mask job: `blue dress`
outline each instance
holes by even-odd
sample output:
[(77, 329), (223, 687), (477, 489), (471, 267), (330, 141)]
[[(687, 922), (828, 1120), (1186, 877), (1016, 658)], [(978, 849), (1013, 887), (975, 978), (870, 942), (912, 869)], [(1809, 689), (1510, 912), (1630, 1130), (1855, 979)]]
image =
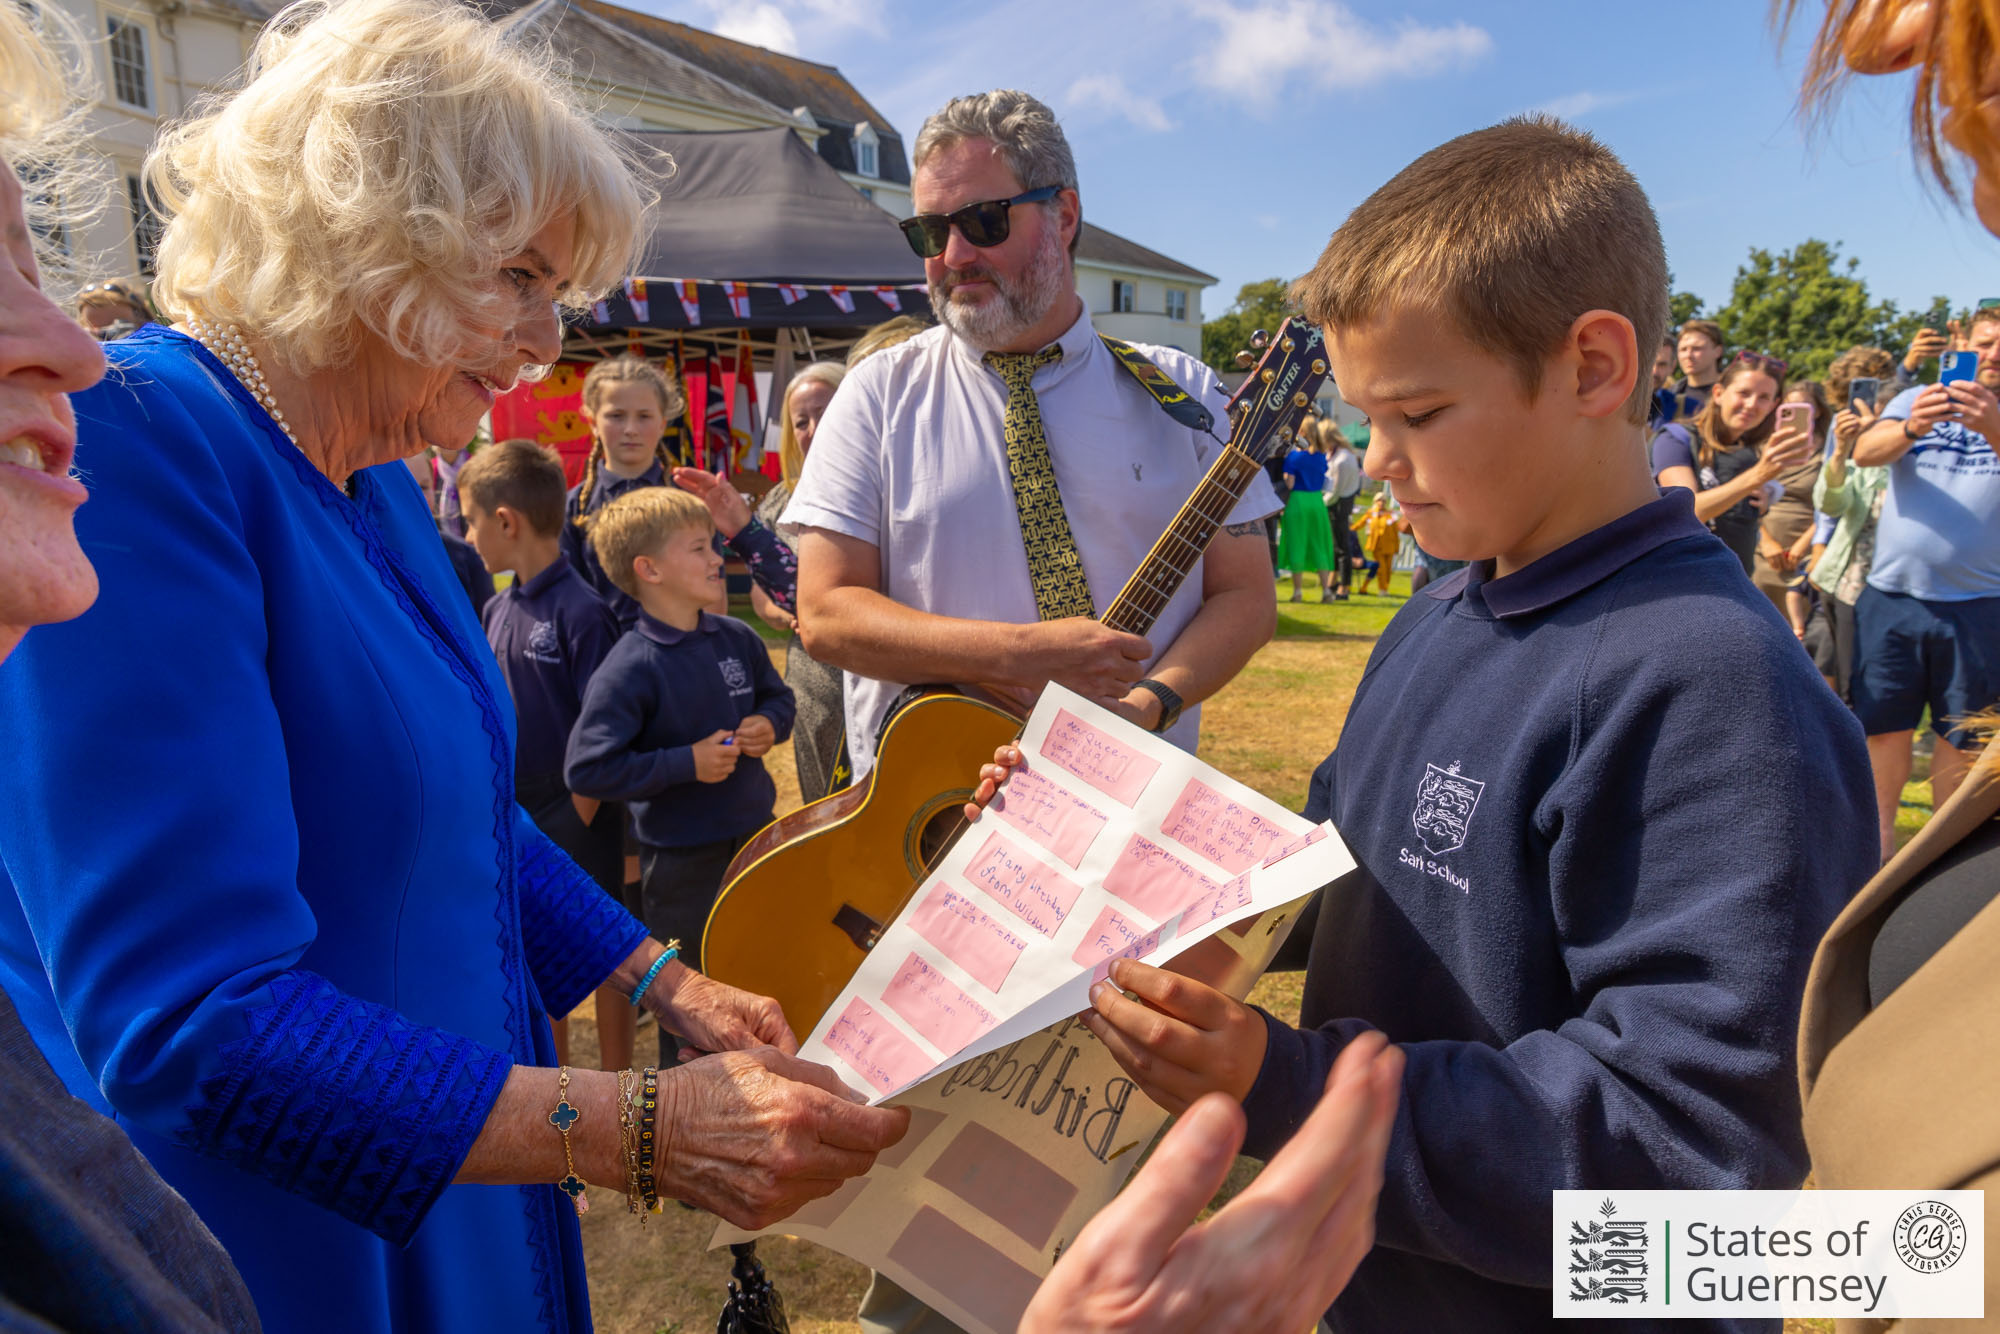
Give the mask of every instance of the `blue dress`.
[(554, 1186), (449, 1186), (513, 1064), (554, 1064), (546, 1012), (566, 1013), (643, 940), (644, 929), (537, 831), (513, 800), (513, 717), (501, 677), (408, 471), (399, 463), (357, 473), (353, 500), (319, 474), (205, 349), (155, 327), (109, 347), (110, 374), (77, 399), (80, 469), (92, 493), (76, 524), (103, 591), (79, 621), (36, 629), (0, 669), (0, 983), (70, 1091), (112, 1114), (229, 1250), (272, 1331), (583, 1331), (590, 1325), (577, 1220)]

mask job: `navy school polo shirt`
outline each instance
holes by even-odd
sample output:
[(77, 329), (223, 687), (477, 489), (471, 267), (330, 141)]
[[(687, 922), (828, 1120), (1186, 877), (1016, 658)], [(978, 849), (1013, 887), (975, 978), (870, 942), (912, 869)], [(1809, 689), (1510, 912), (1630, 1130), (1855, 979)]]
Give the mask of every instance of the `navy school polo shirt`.
[(780, 742), (789, 737), (795, 712), (793, 693), (775, 669), (760, 637), (743, 622), (702, 612), (696, 629), (683, 632), (642, 613), (635, 627), (621, 637), (591, 681), (567, 751), (566, 777), (571, 790), (586, 796), (628, 802), (639, 841), (657, 847), (689, 847), (733, 838), (756, 831), (773, 817), (776, 788), (760, 758), (741, 757), (728, 779), (712, 784), (697, 780), (692, 745), (723, 729), (734, 729), (752, 712), (771, 718)]
[(1249, 1153), (1270, 1156), (1311, 1112), (1340, 1047), (1371, 1026), (1402, 1046), (1408, 1062), (1378, 1218), (1378, 1243), (1328, 1316), (1336, 1330), (1545, 1329), (1550, 1308), (1552, 1189), (1796, 1187), (1807, 1173), (1794, 1062), (1800, 995), (1817, 940), (1876, 864), (1874, 801), (1863, 733), (1732, 554), (1694, 518), (1691, 494), (1677, 489), (1503, 579), (1474, 564), (1409, 600), (1375, 647), (1334, 753), (1315, 772), (1305, 815), (1334, 820), (1360, 865), (1320, 895), (1299, 1030), (1267, 1018), (1271, 1046), (1249, 1099)]
[(617, 641), (620, 633), (612, 611), (566, 561), (559, 558), (525, 584), (518, 581), (489, 601), (482, 617), (486, 635), (506, 680), (517, 713), (516, 788), (524, 802), (542, 800), (548, 788), (561, 783), (566, 749), (591, 678)]

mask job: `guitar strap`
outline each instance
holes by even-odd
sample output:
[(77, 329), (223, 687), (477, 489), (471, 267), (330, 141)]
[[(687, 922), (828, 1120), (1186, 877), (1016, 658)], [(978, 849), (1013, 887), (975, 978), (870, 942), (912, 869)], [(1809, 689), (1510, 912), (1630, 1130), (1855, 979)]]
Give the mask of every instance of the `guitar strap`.
[[(1113, 355), (1115, 362), (1131, 376), (1173, 421), (1186, 428), (1206, 433), (1212, 432), (1214, 418), (1209, 409), (1183, 389), (1153, 361), (1131, 344), (1100, 332), (1099, 338)], [(844, 726), (836, 748), (830, 776), (830, 792), (843, 790), (853, 782), (853, 769)], [(952, 689), (947, 686), (912, 686), (902, 693), (887, 712), (877, 737), (886, 731), (889, 719), (927, 693)]]

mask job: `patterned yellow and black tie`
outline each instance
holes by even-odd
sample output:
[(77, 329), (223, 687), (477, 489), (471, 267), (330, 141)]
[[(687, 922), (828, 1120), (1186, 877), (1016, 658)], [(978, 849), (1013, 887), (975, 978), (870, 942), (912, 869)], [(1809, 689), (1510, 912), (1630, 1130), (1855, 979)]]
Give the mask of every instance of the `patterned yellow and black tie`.
[(1095, 615), (1086, 575), (1063, 506), (1032, 381), (1035, 370), (1061, 359), (1061, 346), (1052, 346), (1034, 354), (987, 353), (983, 361), (1000, 376), (1009, 390), (1003, 419), (1008, 465), (1026, 555), (1040, 620)]

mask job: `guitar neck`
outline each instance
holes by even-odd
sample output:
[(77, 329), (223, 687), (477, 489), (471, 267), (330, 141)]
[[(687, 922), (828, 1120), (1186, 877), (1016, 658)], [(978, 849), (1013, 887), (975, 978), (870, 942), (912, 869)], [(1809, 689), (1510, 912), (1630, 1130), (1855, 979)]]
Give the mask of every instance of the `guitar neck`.
[(1141, 635), (1148, 634), (1168, 604), (1202, 558), (1203, 553), (1262, 468), (1257, 461), (1231, 445), (1218, 456), (1201, 482), (1100, 619), (1104, 624), (1119, 631)]

